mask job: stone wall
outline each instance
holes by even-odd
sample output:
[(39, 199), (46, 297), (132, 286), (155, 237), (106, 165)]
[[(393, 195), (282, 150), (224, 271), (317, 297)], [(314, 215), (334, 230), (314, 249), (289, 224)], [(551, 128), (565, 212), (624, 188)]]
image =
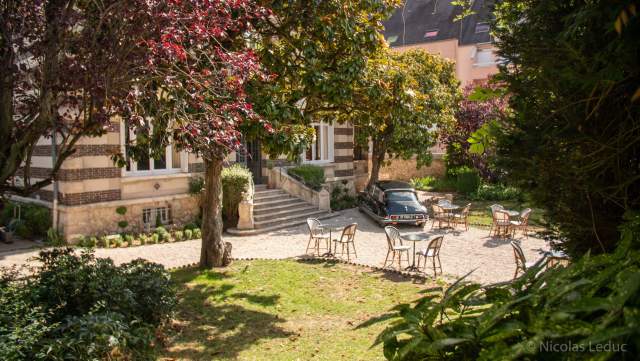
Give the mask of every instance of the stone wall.
[(397, 159), (393, 159), (388, 166), (383, 167), (380, 171), (379, 178), (381, 180), (396, 180), (409, 181), (410, 179), (428, 176), (442, 177), (445, 175), (446, 169), (444, 162), (441, 156), (435, 155), (431, 165), (427, 167), (416, 168), (416, 160), (414, 159), (407, 160)]

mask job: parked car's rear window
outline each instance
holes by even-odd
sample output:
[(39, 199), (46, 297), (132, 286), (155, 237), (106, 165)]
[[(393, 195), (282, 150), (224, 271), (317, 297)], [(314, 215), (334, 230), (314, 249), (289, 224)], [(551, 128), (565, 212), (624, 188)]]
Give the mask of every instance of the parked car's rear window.
[(413, 192), (409, 191), (393, 191), (391, 192), (386, 192), (385, 194), (385, 198), (387, 202), (391, 201), (398, 202), (407, 202), (411, 201), (418, 202), (416, 195)]

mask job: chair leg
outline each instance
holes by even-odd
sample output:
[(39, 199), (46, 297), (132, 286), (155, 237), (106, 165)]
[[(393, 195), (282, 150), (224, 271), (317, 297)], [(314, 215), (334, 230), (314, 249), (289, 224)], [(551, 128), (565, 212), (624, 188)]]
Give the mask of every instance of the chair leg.
[(388, 257), (391, 252), (391, 250), (389, 249), (385, 258), (385, 260), (383, 264), (383, 268), (385, 268), (387, 264)]
[(357, 254), (355, 244), (353, 241), (351, 242), (353, 249), (354, 255), (357, 259)]
[(306, 249), (305, 253), (309, 254), (308, 253), (312, 240), (314, 239), (312, 238), (314, 237), (310, 236), (307, 247), (306, 248)]
[(439, 254), (437, 255), (438, 267), (440, 271), (440, 274), (442, 274), (442, 269), (441, 262), (439, 256)]

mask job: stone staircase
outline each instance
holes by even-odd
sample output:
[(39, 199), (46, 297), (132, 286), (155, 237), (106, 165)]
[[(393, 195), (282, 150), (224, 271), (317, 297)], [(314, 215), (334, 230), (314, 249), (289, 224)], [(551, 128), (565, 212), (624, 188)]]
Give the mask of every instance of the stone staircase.
[(226, 231), (233, 235), (253, 235), (304, 224), (307, 218), (311, 218), (324, 219), (333, 217), (338, 214), (320, 210), (317, 207), (287, 193), (280, 189), (267, 189), (265, 185), (255, 185), (254, 206), (253, 210), (254, 218), (254, 229), (247, 230), (229, 229)]

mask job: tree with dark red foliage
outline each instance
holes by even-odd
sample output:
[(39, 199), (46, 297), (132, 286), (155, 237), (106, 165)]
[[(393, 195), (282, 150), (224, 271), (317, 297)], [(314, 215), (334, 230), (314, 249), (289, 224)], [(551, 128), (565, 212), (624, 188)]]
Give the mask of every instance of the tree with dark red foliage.
[[(471, 152), (472, 143), (468, 141), (472, 134), (486, 124), (502, 117), (507, 109), (508, 103), (508, 98), (504, 96), (485, 97), (487, 99), (476, 100), (470, 99), (478, 85), (468, 85), (463, 90), (464, 99), (459, 103), (459, 107), (456, 113), (456, 122), (450, 127), (441, 129), (440, 140), (446, 147), (446, 164), (448, 169), (453, 169), (465, 166), (477, 169), (482, 178), (488, 181), (498, 181), (500, 174), (492, 165), (491, 161), (496, 152), (489, 148), (482, 152)], [(488, 89), (496, 90), (498, 86), (488, 83), (481, 86)]]

